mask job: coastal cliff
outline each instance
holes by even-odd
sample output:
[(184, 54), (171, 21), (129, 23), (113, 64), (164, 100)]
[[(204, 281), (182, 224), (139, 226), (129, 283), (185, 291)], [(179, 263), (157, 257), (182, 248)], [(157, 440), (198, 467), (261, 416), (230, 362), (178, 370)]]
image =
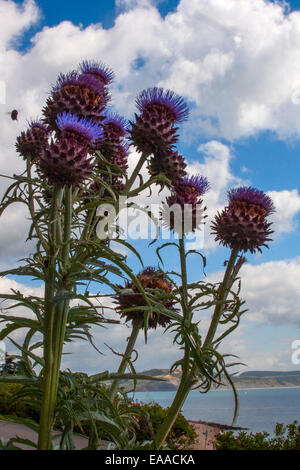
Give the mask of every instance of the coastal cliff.
[[(285, 372), (279, 371), (251, 371), (247, 372), (244, 372), (233, 378), (234, 383), (237, 389), (273, 388), (286, 387), (300, 387), (300, 371), (289, 371)], [(142, 380), (137, 383), (136, 391), (145, 392), (149, 392), (176, 391), (180, 380), (181, 372), (177, 371), (172, 374), (171, 375), (167, 369), (151, 369), (153, 370), (143, 371), (142, 374), (162, 379), (164, 381), (148, 381)], [(230, 389), (230, 386), (224, 377), (222, 384), (217, 390), (223, 390)], [(126, 389), (132, 389), (132, 384), (128, 381), (123, 381), (122, 385)]]

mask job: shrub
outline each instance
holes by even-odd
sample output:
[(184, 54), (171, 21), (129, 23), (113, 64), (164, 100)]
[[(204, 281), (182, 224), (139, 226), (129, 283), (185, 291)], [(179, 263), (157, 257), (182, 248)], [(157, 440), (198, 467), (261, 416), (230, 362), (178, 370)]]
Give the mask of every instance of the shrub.
[[(153, 439), (154, 435), (167, 416), (168, 410), (156, 403), (152, 403), (148, 404), (131, 404), (131, 407), (143, 413), (137, 414), (137, 441), (141, 442)], [(184, 416), (180, 413), (177, 418), (169, 435), (167, 441), (168, 448), (173, 449), (183, 449), (181, 448), (189, 449), (195, 441), (197, 434), (194, 429), (189, 423)]]
[(0, 383), (0, 414), (6, 416), (16, 416), (22, 418), (29, 418), (39, 423), (39, 415), (37, 403), (36, 402), (36, 407), (33, 401), (29, 402), (24, 398), (16, 399), (17, 395), (22, 391), (23, 387), (22, 385), (14, 384), (6, 384)]
[(286, 426), (277, 422), (275, 429), (275, 437), (271, 438), (268, 433), (251, 433), (241, 432), (236, 435), (232, 431), (220, 433), (217, 437), (216, 449), (219, 450), (300, 450), (300, 425), (297, 424), (297, 420)]

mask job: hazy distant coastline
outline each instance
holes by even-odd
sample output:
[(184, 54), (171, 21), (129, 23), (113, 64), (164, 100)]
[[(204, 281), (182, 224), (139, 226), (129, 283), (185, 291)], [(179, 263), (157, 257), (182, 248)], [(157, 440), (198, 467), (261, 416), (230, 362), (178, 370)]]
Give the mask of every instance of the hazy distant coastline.
[[(300, 388), (300, 371), (290, 371), (286, 372), (278, 371), (248, 371), (250, 372), (245, 372), (233, 378), (236, 388), (240, 390), (266, 389), (295, 388)], [(151, 369), (153, 370), (143, 371), (143, 374), (153, 377), (163, 379), (163, 381), (151, 380), (145, 381), (147, 380), (138, 381), (136, 391), (143, 392), (149, 392), (176, 391), (180, 380), (181, 371), (177, 371), (171, 375), (167, 369)], [(227, 390), (231, 388), (227, 381), (224, 379), (223, 384), (217, 390)], [(124, 381), (122, 385), (126, 389), (128, 390), (132, 388), (132, 383)]]

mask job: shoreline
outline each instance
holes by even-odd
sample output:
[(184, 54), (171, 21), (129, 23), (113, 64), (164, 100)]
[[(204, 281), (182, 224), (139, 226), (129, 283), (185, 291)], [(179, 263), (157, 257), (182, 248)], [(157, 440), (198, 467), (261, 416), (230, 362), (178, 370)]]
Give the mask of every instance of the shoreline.
[[(237, 388), (237, 392), (243, 391), (260, 390), (264, 390), (285, 389), (300, 389), (300, 386), (277, 386), (275, 387), (257, 387), (241, 388)], [(157, 391), (150, 390), (146, 390), (144, 391), (136, 391), (135, 394), (140, 393), (152, 393), (150, 394), (157, 393), (176, 393), (176, 390), (164, 391), (163, 389), (162, 391), (156, 390)], [(206, 393), (213, 392), (217, 392), (232, 391), (232, 389), (230, 388), (222, 388), (218, 389), (212, 390)], [(190, 393), (193, 392), (197, 392), (197, 390), (191, 390)]]
[[(237, 388), (237, 391), (243, 391), (260, 390), (265, 390), (284, 389), (300, 389), (300, 386), (276, 386), (274, 387), (253, 387), (241, 388)], [(233, 389), (228, 388), (225, 389), (213, 390), (210, 391), (230, 391)]]

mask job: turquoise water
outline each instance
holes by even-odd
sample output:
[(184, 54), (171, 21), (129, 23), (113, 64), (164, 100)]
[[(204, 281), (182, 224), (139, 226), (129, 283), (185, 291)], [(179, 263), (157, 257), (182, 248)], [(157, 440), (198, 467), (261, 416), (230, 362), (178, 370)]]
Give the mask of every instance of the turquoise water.
[[(272, 435), (277, 422), (285, 424), (289, 424), (296, 420), (300, 423), (300, 388), (286, 388), (282, 389), (263, 389), (239, 390), (240, 404), (240, 409), (237, 426), (248, 428), (252, 432), (267, 432)], [(232, 392), (227, 390), (221, 391), (211, 391), (203, 395), (198, 392), (194, 391), (190, 393), (183, 407), (182, 412), (187, 419), (208, 421), (226, 424), (231, 424), (234, 410), (234, 401)], [(137, 392), (135, 395), (135, 401), (147, 403), (153, 401), (158, 403), (165, 407), (170, 405), (174, 396), (175, 392)]]

